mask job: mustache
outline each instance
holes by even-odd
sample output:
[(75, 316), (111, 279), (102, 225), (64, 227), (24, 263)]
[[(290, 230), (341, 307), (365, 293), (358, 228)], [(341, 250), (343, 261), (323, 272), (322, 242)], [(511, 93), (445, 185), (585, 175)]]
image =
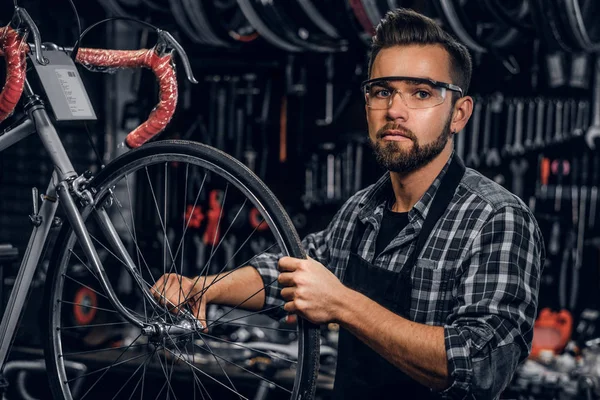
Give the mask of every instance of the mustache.
[(400, 125), (392, 123), (388, 123), (378, 130), (376, 134), (376, 139), (380, 139), (384, 137), (384, 132), (388, 130), (395, 130), (399, 131), (408, 138), (414, 141), (415, 140), (415, 136), (413, 132), (406, 128)]

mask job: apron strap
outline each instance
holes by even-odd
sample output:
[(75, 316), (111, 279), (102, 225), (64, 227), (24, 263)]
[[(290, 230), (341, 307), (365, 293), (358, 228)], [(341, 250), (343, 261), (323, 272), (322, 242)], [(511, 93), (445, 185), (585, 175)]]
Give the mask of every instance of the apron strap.
[(421, 230), (419, 233), (417, 242), (414, 250), (410, 255), (405, 265), (409, 267), (401, 270), (410, 273), (417, 259), (425, 245), (435, 225), (447, 209), (459, 184), (463, 177), (466, 169), (464, 164), (458, 155), (455, 154), (441, 183), (435, 195)]

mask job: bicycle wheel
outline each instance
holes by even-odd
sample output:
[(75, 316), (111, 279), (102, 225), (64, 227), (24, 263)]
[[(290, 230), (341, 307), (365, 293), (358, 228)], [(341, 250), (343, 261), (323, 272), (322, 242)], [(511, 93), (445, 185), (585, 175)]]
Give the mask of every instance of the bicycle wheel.
[[(97, 208), (104, 207), (135, 265), (139, 280), (133, 279), (100, 229), (91, 205), (81, 209), (86, 225), (116, 295), (125, 308), (144, 322), (159, 324), (164, 328), (161, 335), (147, 335), (116, 312), (86, 259), (74, 233), (66, 223), (56, 242), (46, 285), (47, 325), (46, 361), (51, 387), (55, 398), (194, 399), (253, 399), (259, 391), (271, 391), (269, 398), (313, 398), (318, 373), (319, 333), (316, 326), (300, 319), (296, 323), (274, 319), (271, 313), (282, 308), (252, 312), (239, 307), (211, 305), (207, 311), (208, 334), (188, 326), (183, 317), (151, 303), (142, 295), (161, 275), (170, 272), (191, 276), (228, 272), (251, 263), (252, 258), (264, 252), (278, 252), (295, 257), (304, 257), (299, 239), (286, 213), (269, 189), (250, 171), (237, 160), (211, 147), (187, 141), (161, 141), (145, 145), (118, 158), (101, 171), (90, 184)], [(72, 371), (64, 365), (85, 364), (86, 370)]]

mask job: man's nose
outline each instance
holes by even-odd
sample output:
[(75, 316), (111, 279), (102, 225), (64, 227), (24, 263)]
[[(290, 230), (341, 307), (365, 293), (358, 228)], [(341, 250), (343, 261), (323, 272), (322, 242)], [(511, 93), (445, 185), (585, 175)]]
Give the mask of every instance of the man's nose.
[(395, 120), (396, 119), (401, 119), (405, 120), (408, 119), (408, 115), (409, 109), (406, 104), (400, 92), (396, 90), (390, 99), (391, 103), (387, 111), (388, 118)]

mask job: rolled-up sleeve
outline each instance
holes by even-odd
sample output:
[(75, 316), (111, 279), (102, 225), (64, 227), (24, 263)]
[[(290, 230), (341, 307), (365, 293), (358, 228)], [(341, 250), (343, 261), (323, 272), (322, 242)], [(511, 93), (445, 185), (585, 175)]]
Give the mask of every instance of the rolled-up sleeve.
[(451, 386), (441, 393), (444, 399), (497, 399), (510, 381), (518, 364), (528, 356), (531, 346), (533, 327), (537, 311), (539, 285), (545, 254), (543, 239), (537, 223), (529, 211), (518, 207), (506, 206), (494, 213), (474, 239), (468, 255), (460, 267), (456, 283), (456, 305), (444, 326), (448, 371), (452, 381)]

